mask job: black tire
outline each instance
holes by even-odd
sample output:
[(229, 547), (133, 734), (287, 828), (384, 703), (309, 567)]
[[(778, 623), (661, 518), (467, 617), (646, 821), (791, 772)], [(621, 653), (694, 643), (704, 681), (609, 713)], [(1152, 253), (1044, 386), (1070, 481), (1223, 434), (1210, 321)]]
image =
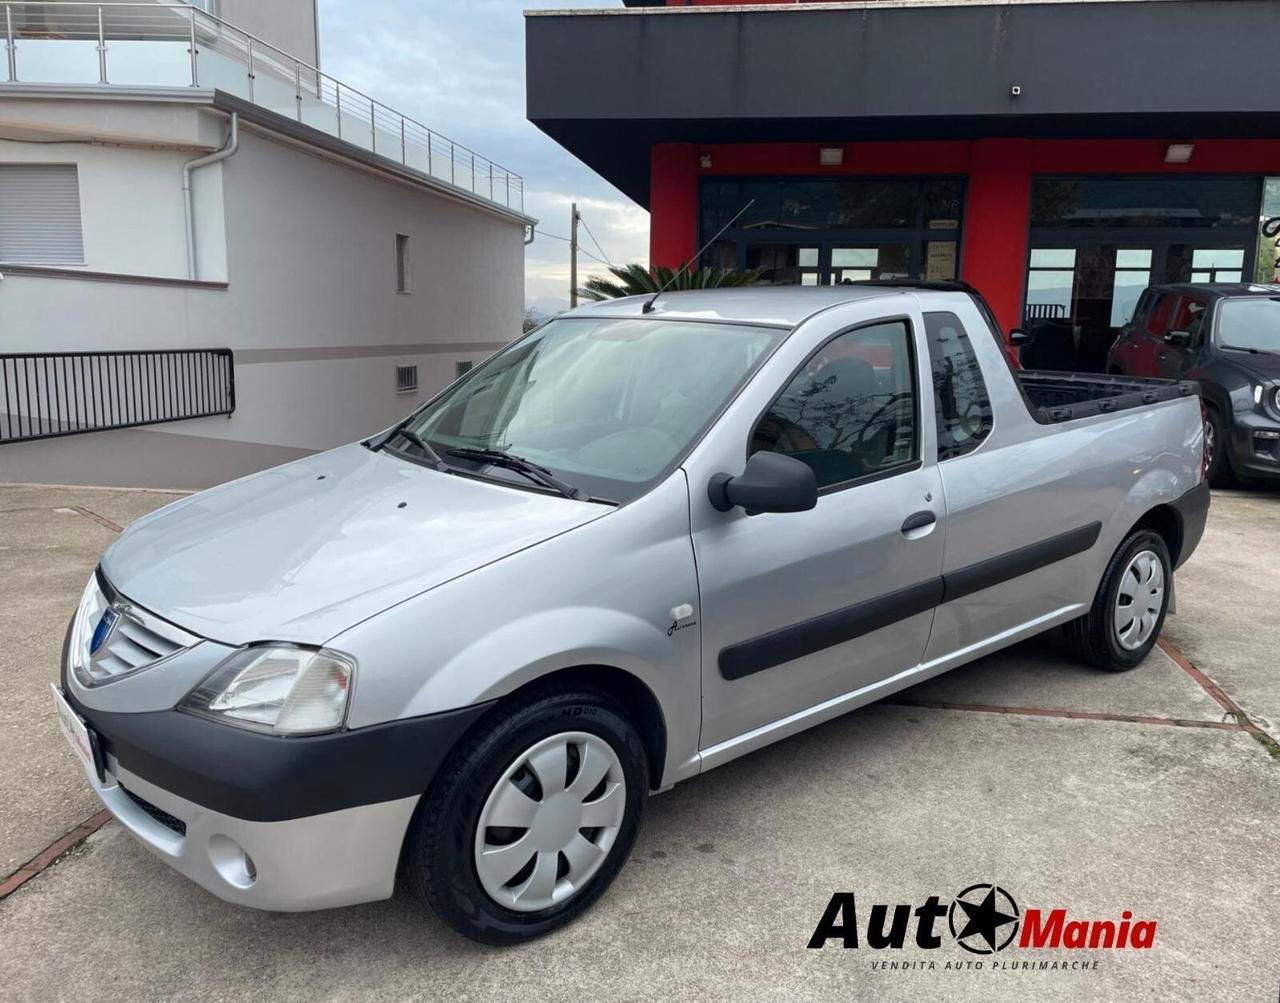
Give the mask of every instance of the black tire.
[[(427, 901), (440, 918), (467, 937), (485, 944), (507, 945), (536, 938), (572, 921), (601, 896), (625, 863), (636, 837), (647, 800), (649, 773), (643, 741), (620, 704), (607, 694), (576, 687), (538, 690), (499, 707), (453, 750), (417, 810), (408, 832), (402, 858), (404, 874), (413, 890)], [(535, 912), (523, 912), (508, 908), (491, 897), (481, 882), (475, 862), (475, 839), (483, 807), (506, 770), (537, 742), (565, 732), (584, 732), (605, 740), (618, 758), (625, 778), (625, 812), (606, 857), (580, 890), (566, 900)]]
[(1205, 412), (1206, 435), (1208, 439), (1206, 449), (1212, 442), (1212, 452), (1206, 474), (1208, 482), (1215, 487), (1229, 487), (1234, 480), (1230, 464), (1228, 443), (1226, 441), (1222, 418), (1217, 408), (1211, 405), (1206, 405)]
[[(1069, 645), (1080, 660), (1104, 670), (1123, 671), (1134, 668), (1146, 658), (1159, 637), (1167, 611), (1172, 571), (1168, 549), (1162, 537), (1149, 529), (1138, 529), (1129, 535), (1112, 556), (1102, 577), (1089, 612), (1083, 616), (1066, 624), (1064, 630)], [(1124, 575), (1134, 557), (1145, 550), (1155, 554), (1160, 563), (1163, 574), (1163, 594), (1154, 628), (1148, 638), (1138, 648), (1128, 649), (1121, 644), (1114, 625), (1112, 611), (1117, 600)]]

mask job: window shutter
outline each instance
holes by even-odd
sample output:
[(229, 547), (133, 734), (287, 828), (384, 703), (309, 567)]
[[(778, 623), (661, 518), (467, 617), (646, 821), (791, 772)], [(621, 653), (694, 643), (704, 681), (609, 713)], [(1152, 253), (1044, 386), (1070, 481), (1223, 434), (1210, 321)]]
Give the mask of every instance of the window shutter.
[(0, 164), (0, 263), (61, 265), (84, 263), (77, 167), (73, 164)]

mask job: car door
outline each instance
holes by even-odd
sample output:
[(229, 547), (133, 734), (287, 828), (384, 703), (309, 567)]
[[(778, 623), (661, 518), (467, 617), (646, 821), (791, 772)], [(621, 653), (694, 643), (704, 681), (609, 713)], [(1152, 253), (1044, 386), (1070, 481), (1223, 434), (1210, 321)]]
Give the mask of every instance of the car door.
[[(918, 664), (927, 641), (939, 589), (945, 512), (936, 469), (932, 426), (920, 423), (922, 409), (932, 407), (918, 348), (920, 314), (907, 311), (884, 317), (882, 297), (871, 303), (837, 308), (795, 331), (688, 463), (692, 534), (699, 578), (703, 648), (703, 761), (722, 761), (779, 736), (773, 725), (822, 703), (874, 685)], [(781, 514), (715, 511), (707, 499), (707, 482), (716, 472), (741, 473), (748, 454), (762, 449), (786, 453), (812, 467), (819, 484), (818, 502), (811, 511)]]
[(1166, 331), (1186, 332), (1189, 338), (1186, 344), (1167, 344), (1162, 337), (1156, 352), (1157, 369), (1151, 374), (1166, 379), (1182, 379), (1193, 365), (1193, 361), (1202, 346), (1208, 312), (1208, 304), (1205, 298), (1183, 294), (1180, 298)]
[(1153, 377), (1158, 375), (1159, 369), (1158, 355), (1164, 345), (1163, 338), (1168, 329), (1179, 296), (1168, 292), (1148, 293), (1152, 301), (1137, 314), (1128, 329), (1128, 337), (1118, 344), (1112, 357), (1119, 361), (1125, 375), (1141, 377)]

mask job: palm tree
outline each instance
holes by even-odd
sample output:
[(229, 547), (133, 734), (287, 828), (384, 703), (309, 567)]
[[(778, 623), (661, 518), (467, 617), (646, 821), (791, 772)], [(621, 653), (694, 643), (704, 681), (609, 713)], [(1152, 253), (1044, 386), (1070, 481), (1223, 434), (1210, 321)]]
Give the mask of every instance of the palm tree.
[(649, 270), (637, 262), (622, 266), (608, 266), (613, 278), (590, 277), (578, 293), (585, 299), (596, 301), (635, 295), (653, 294), (665, 286), (671, 290), (682, 290), (748, 286), (758, 281), (762, 273), (761, 269), (742, 271), (712, 267), (673, 270), (662, 265)]

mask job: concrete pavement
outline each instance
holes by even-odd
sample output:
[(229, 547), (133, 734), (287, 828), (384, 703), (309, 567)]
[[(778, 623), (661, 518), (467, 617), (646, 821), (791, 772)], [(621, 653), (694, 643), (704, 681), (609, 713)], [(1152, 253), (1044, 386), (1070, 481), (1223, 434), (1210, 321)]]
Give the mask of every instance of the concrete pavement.
[[(226, 905), (172, 872), (112, 822), (0, 904), (0, 999), (113, 998), (528, 999), (868, 999), (1273, 1000), (1280, 985), (1280, 856), (1274, 849), (1280, 814), (1280, 760), (1234, 723), (1211, 693), (1159, 649), (1135, 672), (1107, 675), (1072, 664), (1051, 634), (903, 693), (904, 703), (873, 705), (654, 797), (632, 859), (608, 895), (578, 923), (540, 942), (504, 951), (480, 947), (455, 936), (407, 894), (363, 907), (302, 915), (263, 914)], [(49, 842), (97, 809), (52, 722), (45, 694), (70, 606), (111, 531), (91, 515), (121, 525), (169, 497), (0, 488), (0, 548), (1, 567), (0, 662), (5, 688), (3, 742), (4, 850), (11, 862)], [(919, 905), (934, 894), (944, 901), (977, 882), (996, 882), (1025, 909), (1065, 908), (1071, 918), (1119, 921), (1124, 910), (1159, 924), (1151, 950), (1004, 950), (977, 970), (944, 968), (981, 960), (945, 937), (941, 948), (887, 950), (804, 947), (834, 891), (854, 891), (863, 928), (874, 903)], [(1206, 543), (1178, 577), (1179, 614), (1165, 632), (1254, 719), (1271, 727), (1280, 717), (1280, 682), (1266, 673), (1275, 631), (1266, 624), (1264, 595), (1255, 606), (1223, 600), (1222, 586), (1259, 571), (1280, 499), (1251, 491), (1215, 498)], [(1096, 970), (1008, 970), (1015, 961), (1097, 962)]]

